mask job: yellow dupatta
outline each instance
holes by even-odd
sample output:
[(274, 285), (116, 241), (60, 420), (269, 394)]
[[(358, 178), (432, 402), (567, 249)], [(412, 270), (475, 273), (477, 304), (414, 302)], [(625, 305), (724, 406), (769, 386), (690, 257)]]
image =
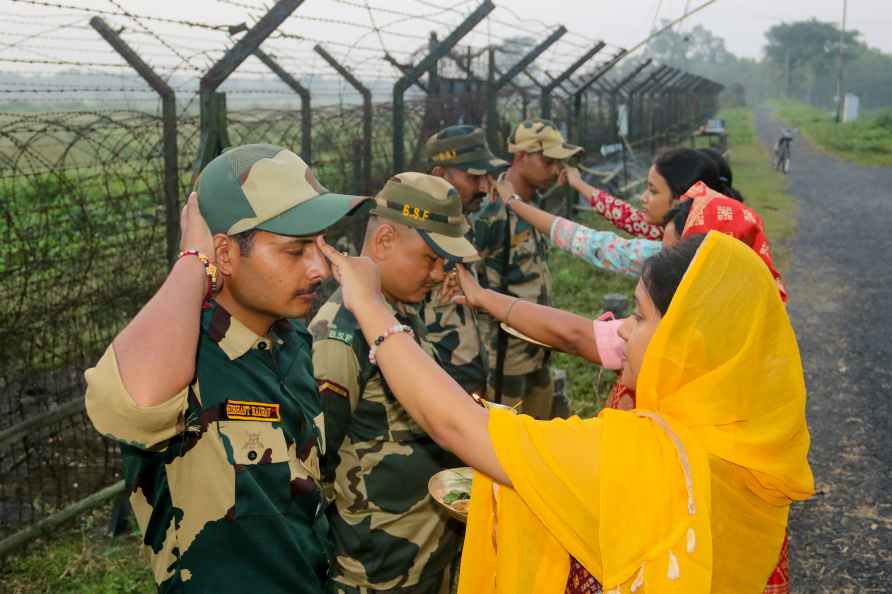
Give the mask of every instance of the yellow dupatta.
[(637, 384), (637, 410), (603, 410), (597, 419), (541, 422), (492, 410), (488, 429), (497, 454), (514, 487), (494, 489), (490, 478), (475, 475), (459, 585), (459, 594), (564, 594), (571, 554), (601, 581), (607, 593), (630, 592), (653, 594), (760, 593), (779, 558), (790, 502), (811, 496), (814, 482), (807, 461), (809, 438), (805, 420), (805, 388), (797, 343), (771, 274), (756, 254), (740, 241), (713, 231), (704, 241), (648, 347)]

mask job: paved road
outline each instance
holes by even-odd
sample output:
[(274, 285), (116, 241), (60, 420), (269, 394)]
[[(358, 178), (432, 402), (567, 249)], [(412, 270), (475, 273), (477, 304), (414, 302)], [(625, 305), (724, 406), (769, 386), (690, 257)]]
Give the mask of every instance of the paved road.
[[(818, 492), (814, 499), (793, 509), (791, 525), (793, 591), (799, 593), (849, 593), (892, 592), (892, 168), (860, 166), (830, 156), (799, 140), (794, 142), (790, 190), (800, 203), (798, 233), (792, 242), (793, 259), (786, 280), (790, 295), (789, 310), (800, 341), (809, 392), (808, 415), (812, 438), (811, 459)], [(761, 143), (771, 145), (781, 129), (767, 111), (756, 117)]]

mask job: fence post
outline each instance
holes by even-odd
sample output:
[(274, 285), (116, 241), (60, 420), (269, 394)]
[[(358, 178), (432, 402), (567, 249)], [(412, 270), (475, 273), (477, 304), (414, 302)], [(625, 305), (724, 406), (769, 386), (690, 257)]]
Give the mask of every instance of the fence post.
[(361, 194), (368, 196), (371, 192), (372, 134), (372, 95), (370, 90), (364, 85), (344, 66), (335, 60), (320, 44), (314, 45), (314, 50), (352, 86), (363, 98), (362, 150)]
[[(645, 106), (644, 95), (646, 91), (669, 67), (665, 65), (661, 65), (654, 71), (642, 82), (629, 91), (630, 114), (637, 114), (630, 120), (630, 137), (634, 143), (643, 139), (642, 132), (644, 124), (645, 112)], [(634, 121), (634, 126), (631, 125)]]
[(574, 112), (572, 116), (575, 122), (573, 127), (577, 129), (580, 139), (583, 135), (581, 123), (582, 103), (582, 97), (587, 90), (604, 76), (622, 60), (628, 52), (624, 49), (621, 50), (600, 67), (587, 79), (581, 82), (577, 89), (574, 91), (573, 106)]
[(216, 92), (220, 86), (249, 56), (253, 54), (284, 20), (288, 18), (305, 0), (278, 0), (275, 4), (201, 77), (199, 85), (201, 116), (201, 138), (198, 157), (193, 168), (193, 179), (196, 178), (205, 165), (219, 154), (229, 143), (227, 130), (225, 94)]
[(312, 121), (311, 98), (309, 90), (278, 64), (274, 59), (258, 47), (254, 52), (255, 56), (262, 62), (288, 86), (300, 96), (301, 100), (301, 156), (307, 164), (311, 164), (312, 157), (311, 144), (311, 137)]
[(406, 90), (424, 73), (430, 70), (431, 66), (447, 53), (488, 14), (495, 8), (491, 0), (484, 0), (484, 2), (426, 56), (418, 63), (404, 72), (403, 76), (395, 82), (393, 89), (392, 122), (393, 134), (393, 165), (394, 173), (399, 173), (404, 168), (405, 160), (405, 108), (404, 95)]
[(102, 18), (95, 16), (90, 19), (91, 25), (112, 47), (146, 82), (162, 99), (162, 137), (164, 172), (163, 183), (166, 235), (166, 257), (172, 264), (178, 252), (179, 238), (179, 186), (176, 99), (174, 90), (144, 61), (136, 53)]
[[(617, 96), (622, 100), (623, 88), (642, 72), (645, 68), (649, 66), (652, 61), (649, 57), (637, 66), (632, 71), (610, 90), (611, 96), (611, 104), (616, 112), (615, 116), (618, 120), (619, 114), (619, 106), (617, 100)], [(631, 121), (631, 106), (627, 103), (626, 112), (628, 117)], [(617, 122), (616, 133), (616, 137), (622, 136)], [(629, 131), (629, 126), (627, 126), (627, 136)], [(626, 123), (631, 124), (630, 121)]]
[(543, 87), (542, 91), (540, 112), (543, 118), (550, 118), (551, 114), (551, 93), (589, 60), (606, 46), (605, 42), (599, 41), (596, 45), (587, 51), (564, 71)]

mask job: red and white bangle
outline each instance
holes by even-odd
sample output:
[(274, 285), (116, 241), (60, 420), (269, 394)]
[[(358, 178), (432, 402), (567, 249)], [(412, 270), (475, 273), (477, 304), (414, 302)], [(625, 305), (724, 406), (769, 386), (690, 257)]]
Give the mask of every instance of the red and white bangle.
[(396, 324), (384, 331), (384, 334), (377, 337), (371, 346), (368, 357), (369, 361), (372, 365), (377, 365), (376, 357), (376, 353), (381, 344), (389, 337), (399, 333), (406, 333), (410, 336), (414, 336), (414, 333), (411, 327), (403, 324)]
[(205, 301), (209, 300), (214, 293), (218, 290), (218, 282), (217, 269), (215, 265), (211, 263), (207, 256), (196, 250), (191, 249), (181, 251), (178, 255), (178, 259), (187, 256), (196, 256), (203, 265), (207, 276), (208, 286), (207, 292), (205, 297)]

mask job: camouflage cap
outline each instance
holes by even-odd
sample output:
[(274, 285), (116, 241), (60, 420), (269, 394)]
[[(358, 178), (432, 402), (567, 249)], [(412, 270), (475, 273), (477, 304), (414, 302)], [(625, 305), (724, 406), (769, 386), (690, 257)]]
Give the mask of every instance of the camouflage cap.
[(514, 154), (520, 152), (534, 153), (541, 152), (548, 158), (563, 160), (582, 152), (582, 147), (567, 143), (555, 124), (551, 120), (541, 119), (531, 119), (519, 123), (508, 140), (508, 152)]
[(253, 229), (258, 229), (287, 236), (305, 236), (319, 234), (370, 198), (331, 193), (319, 184), (309, 166), (294, 153), (282, 147), (266, 144), (250, 144), (231, 148), (208, 163), (202, 171), (196, 185), (200, 210), (212, 233), (224, 233), (232, 235)]
[(472, 175), (497, 175), (508, 167), (509, 163), (493, 155), (486, 141), (484, 131), (478, 127), (467, 125), (458, 125), (445, 128), (430, 137), (425, 144), (425, 155), (431, 168), (438, 165), (444, 167), (454, 167), (462, 170)]
[(472, 262), (480, 259), (476, 249), (465, 237), (468, 230), (468, 224), (462, 212), (461, 200), (455, 188), (444, 179), (427, 174), (408, 172), (393, 176), (375, 198), (375, 205), (370, 214), (387, 218), (415, 229), (437, 255), (451, 261)]

